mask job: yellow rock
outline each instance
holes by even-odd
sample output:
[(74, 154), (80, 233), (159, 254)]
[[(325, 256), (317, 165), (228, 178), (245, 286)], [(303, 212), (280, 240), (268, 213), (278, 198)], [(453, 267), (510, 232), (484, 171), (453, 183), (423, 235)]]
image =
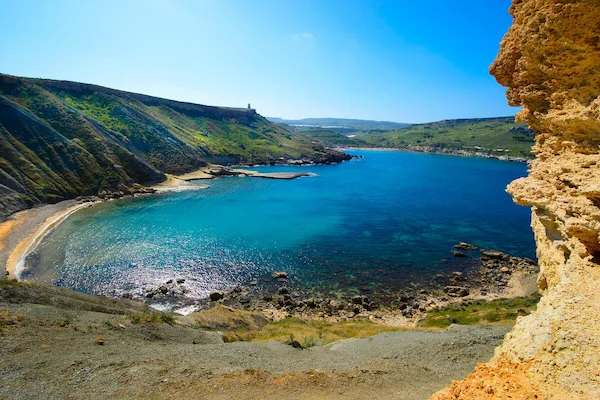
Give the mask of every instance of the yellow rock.
[[(528, 177), (513, 181), (506, 189), (519, 204), (532, 207), (532, 226), (535, 236), (540, 272), (538, 284), (543, 295), (536, 312), (518, 320), (491, 362), (464, 380), (435, 395), (435, 399), (462, 398), (493, 399), (510, 398), (529, 398), (533, 392), (538, 398), (555, 399), (600, 399), (600, 322), (598, 318), (600, 307), (600, 181), (600, 0), (514, 0), (510, 11), (514, 18), (513, 25), (502, 41), (500, 53), (489, 70), (502, 85), (507, 86), (508, 104), (525, 107), (516, 117), (530, 125), (536, 134), (535, 155)], [(478, 383), (501, 365), (503, 374), (495, 374), (493, 391)], [(527, 380), (529, 387), (517, 383)]]

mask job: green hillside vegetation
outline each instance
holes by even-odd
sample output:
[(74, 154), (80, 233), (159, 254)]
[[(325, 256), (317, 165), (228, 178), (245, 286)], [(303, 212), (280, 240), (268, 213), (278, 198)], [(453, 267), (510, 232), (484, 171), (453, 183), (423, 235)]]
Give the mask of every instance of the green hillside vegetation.
[(302, 159), (317, 162), (336, 162), (344, 159), (346, 155), (325, 148), (321, 143), (269, 121), (250, 109), (221, 108), (180, 102), (110, 89), (98, 86), (62, 81), (22, 78), (0, 74), (0, 221), (13, 212), (41, 203), (48, 203), (83, 195), (93, 195), (103, 191), (122, 191), (126, 193), (137, 184), (146, 184), (165, 180), (164, 173), (181, 174), (195, 170), (211, 162), (228, 164), (251, 163), (274, 163), (292, 159)]
[(448, 120), (424, 124), (414, 125), (400, 130), (367, 135), (363, 134), (356, 137), (364, 140), (366, 144), (381, 147), (392, 147), (405, 148), (409, 146), (426, 146), (436, 148), (443, 148), (472, 151), (479, 151), (490, 154), (505, 155), (516, 157), (529, 157), (534, 137), (533, 133), (525, 124), (516, 124), (513, 117), (504, 117), (500, 118)]
[(341, 133), (330, 129), (303, 127), (294, 127), (297, 131), (330, 144), (345, 147), (353, 146), (358, 147), (374, 147), (408, 149), (418, 149), (433, 151), (455, 150), (459, 151), (478, 152), (498, 156), (507, 156), (527, 158), (531, 158), (531, 147), (534, 142), (533, 132), (524, 124), (516, 124), (513, 117), (502, 117), (498, 118), (446, 120), (432, 123), (410, 125), (402, 129), (383, 131), (379, 130), (359, 131)]
[(528, 296), (505, 299), (497, 299), (488, 301), (482, 300), (473, 301), (468, 304), (452, 304), (436, 310), (429, 312), (425, 318), (420, 322), (419, 326), (431, 328), (434, 327), (441, 328), (445, 328), (452, 324), (473, 325), (513, 325), (518, 316), (524, 316), (529, 314), (535, 310), (541, 296), (537, 293)]
[(350, 137), (345, 134), (337, 132), (331, 129), (306, 127), (293, 127), (294, 131), (311, 137), (312, 138), (333, 146), (366, 146), (366, 142), (363, 140), (356, 137)]

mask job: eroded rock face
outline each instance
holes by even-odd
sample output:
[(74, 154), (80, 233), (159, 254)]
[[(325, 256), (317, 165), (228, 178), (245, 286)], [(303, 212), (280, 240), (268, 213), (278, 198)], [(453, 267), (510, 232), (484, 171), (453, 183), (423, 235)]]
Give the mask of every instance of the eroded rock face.
[[(532, 227), (535, 235), (540, 272), (538, 283), (543, 296), (536, 312), (519, 320), (489, 364), (480, 368), (466, 379), (435, 395), (434, 399), (457, 398), (498, 399), (524, 395), (523, 386), (514, 383), (524, 379), (528, 382), (527, 395), (550, 399), (600, 399), (600, 235), (600, 0), (514, 0), (510, 12), (515, 22), (502, 41), (500, 53), (489, 71), (506, 87), (509, 104), (525, 106), (516, 118), (531, 125), (536, 134), (535, 157), (528, 177), (511, 182), (507, 190), (519, 204), (532, 207)], [(493, 388), (481, 383), (483, 375), (499, 367), (503, 370), (504, 390), (496, 379)]]

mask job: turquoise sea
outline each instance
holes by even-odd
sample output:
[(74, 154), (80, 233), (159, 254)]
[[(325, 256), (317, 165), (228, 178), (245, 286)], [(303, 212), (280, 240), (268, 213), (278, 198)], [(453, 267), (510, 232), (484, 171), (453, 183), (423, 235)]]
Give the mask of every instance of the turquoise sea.
[(289, 284), (297, 290), (351, 290), (360, 286), (394, 290), (418, 281), (430, 281), (437, 273), (448, 273), (460, 267), (450, 254), (453, 244), (462, 241), (524, 257), (534, 258), (534, 241), (529, 225), (530, 211), (513, 203), (505, 188), (510, 181), (526, 175), (526, 165), (495, 160), (391, 151), (352, 151), (358, 158), (338, 165), (293, 167), (283, 166), (251, 168), (262, 171), (303, 171), (317, 174), (288, 181), (245, 177), (230, 177), (197, 182), (210, 185), (208, 189), (163, 194), (108, 202), (76, 213), (51, 232), (27, 261), (30, 269), (23, 277), (89, 293), (119, 296), (126, 292), (141, 294), (145, 288), (156, 287), (171, 278), (185, 278), (190, 297), (201, 298), (214, 289), (226, 290), (255, 281), (258, 287), (269, 284), (272, 271), (286, 271), (290, 276)]

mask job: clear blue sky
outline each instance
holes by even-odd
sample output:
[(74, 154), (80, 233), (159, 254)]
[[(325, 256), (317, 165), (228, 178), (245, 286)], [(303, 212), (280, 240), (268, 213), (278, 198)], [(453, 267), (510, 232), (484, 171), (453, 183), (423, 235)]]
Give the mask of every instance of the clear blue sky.
[(487, 72), (511, 20), (507, 12), (511, 0), (423, 0), (419, 1), (317, 0), (44, 0), (0, 0), (0, 72), (15, 75), (69, 80), (97, 84), (114, 88), (203, 104), (245, 107), (249, 101), (262, 115), (287, 118), (331, 117), (386, 120), (402, 122), (428, 122), (444, 119), (513, 115), (517, 110), (506, 105), (504, 91)]

